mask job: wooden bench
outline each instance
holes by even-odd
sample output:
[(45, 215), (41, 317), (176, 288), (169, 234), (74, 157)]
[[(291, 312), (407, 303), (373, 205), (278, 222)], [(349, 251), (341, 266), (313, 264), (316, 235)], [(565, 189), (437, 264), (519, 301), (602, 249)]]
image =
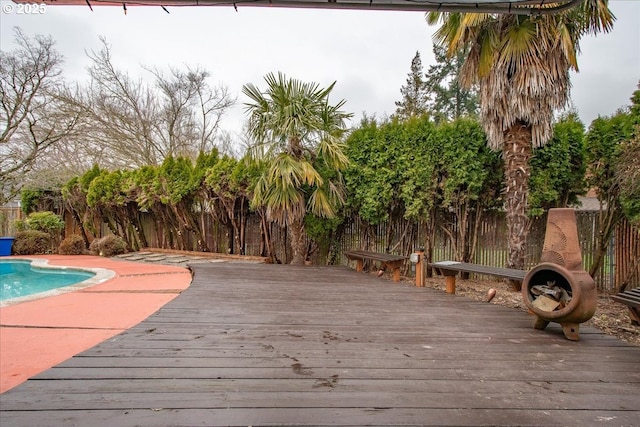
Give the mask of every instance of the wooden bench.
[(451, 261), (440, 261), (429, 264), (439, 274), (445, 276), (446, 292), (451, 294), (455, 294), (456, 276), (459, 272), (465, 272), (492, 276), (509, 279), (522, 282), (527, 272), (522, 270), (486, 266), (477, 264)]
[(640, 327), (640, 288), (629, 290), (610, 297), (615, 301), (627, 305), (632, 324)]
[(346, 253), (347, 258), (356, 261), (356, 271), (360, 272), (363, 271), (363, 260), (369, 260), (381, 262), (381, 269), (388, 268), (392, 269), (393, 273), (392, 277), (394, 282), (400, 282), (400, 270), (405, 260), (409, 257), (404, 256), (373, 252), (369, 251), (355, 250), (357, 251), (350, 251)]

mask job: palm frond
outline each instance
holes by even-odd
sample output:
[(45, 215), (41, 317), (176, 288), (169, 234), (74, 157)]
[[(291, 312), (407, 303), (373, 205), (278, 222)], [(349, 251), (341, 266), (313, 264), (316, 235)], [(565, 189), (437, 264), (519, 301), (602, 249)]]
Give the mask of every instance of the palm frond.
[[(345, 101), (340, 101), (336, 104), (330, 104), (328, 98), (336, 83), (322, 89), (317, 83), (309, 83), (287, 78), (282, 72), (270, 73), (265, 76), (266, 88), (263, 92), (250, 83), (242, 88), (249, 100), (245, 105), (245, 111), (249, 115), (248, 130), (254, 142), (250, 148), (250, 155), (270, 164), (265, 173), (256, 185), (253, 200), (266, 208), (268, 216), (284, 224), (302, 218), (306, 210), (305, 197), (309, 190), (313, 195), (319, 188), (323, 189), (310, 205), (325, 210), (336, 201), (344, 200), (334, 194), (339, 185), (335, 185), (321, 174), (316, 167), (340, 170), (346, 167), (348, 161), (339, 139), (346, 133), (345, 120), (352, 116), (342, 111)], [(341, 176), (339, 171), (333, 171), (326, 176)], [(323, 163), (315, 163), (320, 158)]]
[(337, 170), (345, 170), (349, 164), (349, 159), (345, 153), (346, 146), (336, 138), (326, 134), (319, 143), (317, 153), (319, 158), (320, 158), (331, 168)]
[(321, 217), (328, 218), (332, 218), (336, 216), (335, 206), (330, 200), (323, 188), (317, 188), (311, 195), (309, 199), (309, 208), (314, 215)]
[(521, 19), (518, 25), (509, 26), (506, 30), (500, 41), (499, 51), (500, 53), (498, 61), (505, 66), (515, 69), (523, 69), (526, 67), (541, 67), (541, 50), (545, 50), (547, 40), (537, 33), (538, 27), (535, 22), (529, 19)]
[(312, 186), (322, 186), (324, 182), (322, 177), (314, 167), (312, 164), (305, 160), (302, 160), (299, 164), (301, 176), (300, 177), (301, 182), (307, 185)]
[(577, 58), (580, 37), (584, 34), (610, 30), (615, 19), (607, 5), (607, 0), (585, 0), (580, 6), (552, 15), (530, 16), (441, 13), (431, 13), (426, 16), (427, 22), (440, 24), (433, 39), (448, 48), (449, 55), (456, 53), (464, 46), (469, 51), (461, 70), (460, 82), (466, 87), (478, 82), (480, 88), (481, 108), (480, 117), (492, 147), (498, 149), (502, 147), (504, 132), (518, 122), (531, 127), (533, 147), (543, 145), (551, 136), (554, 110), (565, 106), (568, 101), (570, 84), (569, 69), (578, 69)]
[(601, 32), (607, 32), (611, 31), (613, 27), (613, 22), (617, 19), (608, 6), (608, 0), (584, 0), (575, 12), (578, 12), (581, 19), (583, 30), (585, 34), (595, 34)]
[(289, 188), (299, 188), (302, 184), (303, 170), (299, 161), (287, 154), (281, 154), (272, 162), (268, 176), (268, 182), (273, 185), (282, 190), (285, 190)]
[(498, 34), (490, 29), (482, 30), (478, 36), (479, 44), (477, 70), (474, 70), (479, 79), (487, 75), (494, 67), (496, 61), (495, 59), (498, 54), (497, 48), (498, 40)]

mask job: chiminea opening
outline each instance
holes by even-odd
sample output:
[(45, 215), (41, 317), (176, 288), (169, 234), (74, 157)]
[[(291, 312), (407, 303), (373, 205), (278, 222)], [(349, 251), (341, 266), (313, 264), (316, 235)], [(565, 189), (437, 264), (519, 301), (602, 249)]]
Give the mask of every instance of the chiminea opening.
[(549, 312), (562, 309), (569, 305), (573, 297), (574, 292), (570, 281), (560, 272), (547, 269), (543, 269), (534, 273), (527, 284), (527, 290), (529, 297), (529, 301), (538, 309)]

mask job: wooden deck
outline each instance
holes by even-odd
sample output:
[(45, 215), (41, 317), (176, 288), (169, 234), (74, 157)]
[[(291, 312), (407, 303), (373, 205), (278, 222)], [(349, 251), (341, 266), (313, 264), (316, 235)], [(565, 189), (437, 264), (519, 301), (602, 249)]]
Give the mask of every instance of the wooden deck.
[(0, 396), (0, 426), (64, 426), (299, 425), (407, 425), (640, 426), (640, 347), (629, 345), (587, 327), (581, 328), (581, 342), (566, 341), (557, 325), (540, 332), (532, 328), (533, 318), (524, 312), (402, 283), (398, 284), (343, 268), (222, 263), (194, 266), (195, 278), (189, 289), (139, 325), (43, 373)]

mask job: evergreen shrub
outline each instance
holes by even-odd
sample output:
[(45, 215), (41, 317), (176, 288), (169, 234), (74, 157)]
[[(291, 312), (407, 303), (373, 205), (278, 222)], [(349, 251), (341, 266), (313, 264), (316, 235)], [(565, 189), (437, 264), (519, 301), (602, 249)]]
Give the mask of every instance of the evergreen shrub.
[(64, 228), (65, 224), (61, 216), (49, 211), (45, 211), (43, 212), (34, 212), (30, 214), (25, 221), (28, 229), (42, 231), (50, 234), (53, 236), (60, 233)]

